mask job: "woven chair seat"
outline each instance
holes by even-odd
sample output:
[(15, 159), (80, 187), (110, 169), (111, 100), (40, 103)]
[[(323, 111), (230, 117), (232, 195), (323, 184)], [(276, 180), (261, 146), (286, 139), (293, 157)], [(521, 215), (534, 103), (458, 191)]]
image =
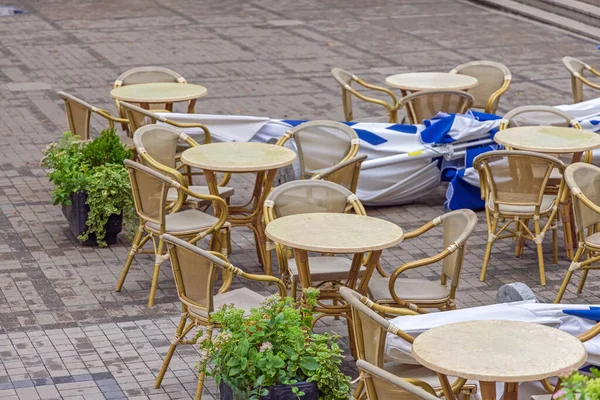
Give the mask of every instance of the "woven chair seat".
[[(395, 292), (404, 300), (410, 302), (416, 301), (420, 303), (424, 301), (431, 300), (437, 302), (449, 298), (450, 294), (449, 289), (438, 281), (431, 281), (423, 279), (397, 279), (395, 283)], [(392, 298), (389, 287), (389, 279), (374, 275), (371, 279), (368, 286), (371, 299), (378, 302), (387, 301), (395, 303), (395, 300)]]
[[(310, 267), (311, 279), (314, 281), (320, 281), (345, 280), (348, 276), (351, 266), (352, 261), (349, 259), (344, 257), (322, 256), (308, 257), (308, 263)], [(294, 259), (288, 259), (288, 267), (292, 275), (295, 277), (299, 276), (297, 266)], [(360, 270), (359, 276), (364, 275), (364, 270)]]
[[(260, 303), (265, 300), (265, 296), (259, 294), (247, 288), (242, 288), (233, 290), (213, 296), (213, 309), (216, 311), (225, 304), (232, 304), (237, 308), (244, 310), (246, 315), (251, 309), (260, 307)], [(203, 318), (208, 318), (208, 313), (205, 311), (198, 308), (190, 307), (190, 312)]]
[[(499, 209), (501, 214), (518, 215), (533, 215), (535, 208), (534, 206), (524, 206), (510, 205), (500, 204)], [(542, 202), (540, 208), (540, 214), (545, 214), (550, 212), (556, 198), (556, 195), (543, 195)], [(494, 208), (494, 202), (492, 198), (488, 202), (488, 208), (493, 211)]]
[(119, 132), (118, 135), (120, 139), (121, 144), (128, 147), (132, 147), (134, 146), (133, 142), (133, 138), (130, 137), (125, 134), (127, 133), (123, 133)]
[[(166, 232), (176, 234), (182, 234), (188, 232), (196, 232), (205, 230), (216, 224), (218, 220), (216, 217), (194, 209), (186, 210), (166, 215), (165, 218), (165, 228)], [(151, 230), (158, 232), (160, 232), (160, 225), (153, 222), (147, 222), (146, 227)]]
[[(230, 187), (218, 187), (219, 195), (220, 197), (225, 199), (231, 197), (234, 193), (234, 188)], [(210, 195), (209, 188), (206, 186), (189, 186), (188, 188), (193, 192), (203, 195)], [(167, 195), (167, 202), (176, 201), (178, 197), (178, 193), (176, 188), (169, 188)], [(185, 202), (196, 202), (202, 205), (208, 204), (210, 201), (203, 200), (188, 196)]]
[(589, 236), (585, 237), (585, 244), (587, 244), (593, 247), (600, 248), (600, 232), (596, 232)]
[(546, 394), (544, 395), (532, 395), (530, 398), (530, 400), (552, 400), (552, 395), (550, 394)]

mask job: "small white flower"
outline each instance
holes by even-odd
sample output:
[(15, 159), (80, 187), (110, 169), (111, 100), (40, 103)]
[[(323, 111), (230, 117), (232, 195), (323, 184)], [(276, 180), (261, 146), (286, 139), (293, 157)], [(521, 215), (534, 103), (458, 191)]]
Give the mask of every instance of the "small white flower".
[(264, 352), (273, 348), (273, 346), (269, 341), (262, 343), (261, 348), (260, 346), (259, 352)]

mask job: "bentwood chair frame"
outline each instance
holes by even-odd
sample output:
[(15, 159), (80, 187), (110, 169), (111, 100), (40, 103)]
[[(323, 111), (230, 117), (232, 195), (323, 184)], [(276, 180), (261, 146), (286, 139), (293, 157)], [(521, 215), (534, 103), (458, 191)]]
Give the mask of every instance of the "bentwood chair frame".
[(357, 189), (358, 182), (360, 175), (361, 164), (367, 159), (367, 155), (359, 155), (345, 161), (343, 161), (336, 165), (330, 168), (317, 173), (312, 176), (311, 179), (324, 180), (336, 183), (343, 186), (355, 194)]
[[(501, 121), (499, 128), (500, 131), (508, 128), (515, 123), (515, 119), (520, 115), (530, 113), (541, 113), (552, 114), (558, 117), (564, 121), (561, 125), (568, 127), (569, 125), (575, 129), (582, 129), (580, 123), (565, 112), (554, 107), (542, 105), (532, 105), (530, 106), (524, 106), (513, 109), (506, 114)], [(571, 199), (566, 190), (565, 190), (559, 204), (559, 210), (564, 232), (564, 239), (567, 257), (571, 260), (573, 257), (574, 238), (571, 217)], [(562, 176), (557, 176), (555, 172), (549, 181), (549, 186), (546, 193), (557, 193), (559, 181), (562, 180)], [(580, 161), (581, 157), (581, 153), (573, 153), (569, 163), (574, 163)], [(591, 162), (592, 158), (592, 151), (586, 152), (584, 158), (585, 162)], [(519, 240), (517, 244), (517, 254), (523, 249), (523, 241)]]
[[(332, 212), (343, 213), (351, 211), (358, 215), (367, 215), (363, 205), (353, 193), (344, 187), (333, 182), (314, 180), (308, 181), (291, 181), (279, 186), (271, 191), (264, 203), (263, 215), (267, 225), (279, 217), (296, 214), (323, 212)], [(315, 286), (323, 290), (320, 299), (330, 299), (336, 297), (337, 289), (347, 278), (351, 267), (350, 260), (339, 257), (333, 260), (334, 255), (323, 255), (309, 258), (308, 262), (313, 271), (308, 271), (311, 276), (310, 281), (301, 283), (303, 287), (312, 286), (312, 279), (319, 283)], [(288, 247), (278, 243), (274, 243), (281, 277), (290, 287), (292, 297), (297, 298), (297, 279), (302, 279), (302, 272), (299, 266), (294, 262), (296, 271), (291, 270), (288, 262), (291, 258), (292, 252)], [(337, 315), (346, 313), (345, 307), (341, 306), (333, 309), (327, 305), (326, 310), (316, 307), (314, 311)], [(348, 261), (338, 272), (331, 272), (335, 261), (344, 263)], [(291, 212), (284, 207), (292, 205), (297, 208)], [(321, 198), (320, 193), (327, 193), (326, 198)], [(305, 188), (307, 192), (294, 192)], [(378, 267), (379, 273), (384, 273), (379, 265)]]
[[(186, 175), (179, 172), (181, 165), (176, 165), (176, 156), (177, 144), (182, 142), (191, 147), (200, 146), (197, 142), (185, 133), (177, 130), (168, 126), (151, 124), (136, 129), (133, 140), (134, 145), (141, 163), (150, 167), (177, 180), (180, 184), (195, 192), (209, 194), (208, 186), (190, 186), (191, 172), (189, 169)], [(191, 198), (185, 194), (184, 204), (189, 207), (200, 208), (198, 207), (210, 205), (210, 203), (201, 199)], [(233, 193), (233, 189), (223, 186), (223, 181), (219, 185), (219, 193), (228, 203), (229, 198)], [(178, 195), (176, 190), (169, 190), (168, 197), (168, 201), (175, 201)], [(129, 111), (125, 103), (121, 103), (127, 111)]]
[[(477, 224), (477, 216), (472, 210), (462, 209), (450, 212), (438, 217), (419, 228), (404, 235), (405, 240), (420, 236), (436, 227), (441, 226), (443, 230), (443, 244), (445, 248), (438, 254), (427, 258), (406, 263), (397, 268), (389, 279), (374, 277), (369, 283), (371, 298), (378, 304), (394, 307), (400, 307), (407, 308), (420, 313), (426, 313), (426, 308), (436, 308), (442, 310), (456, 310), (455, 298), (461, 275), (463, 266), (466, 243)], [(428, 287), (434, 286), (435, 282), (416, 279), (399, 279), (402, 274), (409, 270), (433, 264), (438, 262), (442, 262), (441, 280), (440, 285), (443, 289), (440, 294), (440, 288), (433, 287), (433, 295), (429, 298), (420, 295), (414, 299), (407, 295), (408, 290), (403, 291), (402, 283), (406, 283), (419, 286), (421, 292), (426, 292)], [(450, 280), (450, 287), (446, 289), (448, 280)]]
[[(316, 174), (350, 159), (356, 156), (359, 150), (360, 140), (354, 130), (348, 126), (342, 123), (334, 121), (317, 120), (303, 123), (289, 130), (275, 143), (280, 146), (284, 146), (286, 142), (292, 139), (298, 152), (302, 179), (309, 178)], [(333, 130), (338, 132), (342, 135), (337, 135), (330, 132)], [(344, 145), (343, 149), (336, 148), (334, 147)], [(325, 157), (329, 157), (328, 163), (324, 161)], [(314, 153), (321, 152), (321, 154)]]
[(573, 208), (578, 244), (577, 250), (554, 302), (558, 304), (561, 300), (574, 272), (581, 269), (582, 273), (576, 294), (581, 294), (590, 270), (600, 269), (599, 265), (592, 265), (600, 261), (600, 231), (598, 230), (600, 221), (600, 168), (591, 164), (577, 163), (568, 166), (565, 171), (565, 180), (573, 198)]
[[(536, 245), (541, 285), (546, 285), (542, 244), (546, 232), (552, 229), (553, 259), (557, 263), (557, 227), (555, 218), (558, 210), (558, 203), (563, 196), (564, 180), (560, 181), (556, 197), (544, 194), (553, 169), (557, 169), (562, 177), (565, 167), (561, 160), (545, 154), (525, 151), (502, 150), (480, 154), (474, 159), (473, 166), (479, 173), (482, 198), (486, 203), (485, 209), (488, 228), (488, 240), (480, 277), (481, 282), (485, 280), (493, 243), (497, 240), (507, 238), (516, 238), (519, 243), (521, 239), (534, 241)], [(520, 256), (523, 249), (518, 247), (514, 255)], [(528, 221), (533, 221), (534, 231), (530, 230)], [(541, 218), (548, 218), (542, 227)], [(502, 166), (505, 174), (498, 176)], [(514, 230), (510, 227), (514, 223)]]
[[(386, 88), (370, 84), (364, 81), (353, 74), (340, 68), (333, 68), (331, 72), (334, 78), (341, 87), (342, 95), (342, 101), (344, 116), (346, 121), (354, 121), (352, 102), (352, 95), (366, 102), (379, 105), (384, 107), (388, 114), (390, 123), (398, 123), (397, 111), (394, 107), (397, 102), (396, 95), (390, 90)], [(391, 99), (390, 103), (383, 100), (367, 96), (359, 92), (351, 86), (353, 82), (365, 88), (387, 94)]]
[[(219, 296), (224, 295), (223, 303), (239, 302), (243, 309), (250, 309), (254, 302), (260, 302), (262, 296), (246, 288), (228, 291), (232, 281), (231, 276), (235, 275), (250, 281), (262, 282), (266, 284), (273, 283), (277, 286), (280, 296), (285, 297), (287, 292), (282, 281), (272, 276), (249, 274), (232, 265), (223, 254), (213, 251), (205, 251), (190, 243), (168, 234), (163, 234), (160, 239), (167, 244), (174, 278), (179, 299), (182, 305), (182, 311), (180, 320), (154, 385), (158, 389), (161, 384), (177, 346), (181, 344), (196, 344), (193, 340), (184, 339), (194, 327), (202, 326), (205, 330), (207, 340), (211, 340), (213, 329), (220, 327), (210, 321), (210, 317), (216, 307), (215, 303)], [(202, 352), (195, 399), (201, 400), (204, 383), (206, 363), (206, 354)], [(215, 282), (220, 269), (224, 278), (216, 296), (214, 294)]]
[[(220, 250), (226, 255), (226, 230), (222, 229), (226, 223), (228, 212), (227, 204), (221, 197), (204, 194), (195, 193), (174, 179), (164, 175), (155, 170), (138, 163), (126, 159), (124, 163), (129, 172), (135, 208), (139, 218), (139, 222), (128, 257), (116, 287), (117, 293), (121, 290), (134, 258), (138, 253), (150, 253), (155, 255), (155, 262), (150, 294), (148, 302), (149, 307), (153, 306), (156, 292), (161, 264), (168, 259), (161, 235), (167, 233), (177, 237), (186, 239), (193, 244), (211, 234), (210, 250)], [(186, 196), (192, 197), (218, 204), (215, 208), (216, 217), (192, 209), (180, 211)], [(173, 218), (180, 212), (180, 219), (191, 225), (176, 229), (167, 230), (167, 222), (169, 218), (176, 224)], [(167, 200), (168, 188), (175, 188), (179, 194), (176, 202), (169, 204)], [(152, 240), (153, 248), (150, 252), (142, 249), (147, 240)], [(156, 185), (157, 192), (151, 194), (142, 192), (153, 189), (150, 185)], [(139, 182), (141, 176), (143, 180), (151, 179), (145, 185)], [(158, 210), (147, 210), (157, 204)], [(194, 219), (201, 219), (197, 225), (193, 225)], [(144, 199), (144, 194), (150, 195)]]
[[(84, 140), (91, 140), (90, 127), (91, 115), (95, 114), (107, 120), (110, 128), (114, 128), (116, 122), (127, 125), (130, 122), (126, 119), (113, 116), (110, 112), (104, 109), (98, 108), (72, 95), (65, 92), (60, 91), (56, 94), (65, 102), (65, 108), (70, 131), (74, 134), (80, 136)], [(126, 145), (132, 147), (131, 139), (122, 138)]]
[[(385, 366), (385, 346), (388, 335), (395, 335), (411, 344), (414, 342), (414, 338), (386, 319), (383, 315), (409, 316), (418, 314), (417, 312), (404, 308), (389, 307), (377, 304), (368, 298), (349, 288), (341, 287), (340, 293), (344, 299), (351, 307), (352, 318), (354, 329), (354, 336), (358, 360), (363, 360), (380, 368), (387, 368), (390, 373), (396, 372), (398, 377), (410, 375), (410, 372), (389, 364)], [(446, 399), (454, 399), (454, 394), (463, 394), (467, 397), (471, 394), (476, 392), (476, 386), (468, 384), (466, 379), (460, 378), (449, 384), (447, 376), (430, 371), (426, 376), (420, 376), (428, 379), (429, 383), (417, 378), (401, 378), (409, 383), (422, 388), (437, 396), (445, 395)], [(360, 399), (364, 398), (365, 381), (361, 379), (353, 395), (353, 399)]]
[(404, 107), (406, 108), (407, 115), (411, 124), (421, 124), (425, 119), (429, 119), (434, 116), (439, 112), (454, 113), (463, 114), (474, 105), (474, 97), (469, 92), (454, 90), (426, 90), (412, 93), (401, 98), (395, 105), (395, 109), (398, 110)]
[(449, 73), (472, 76), (478, 80), (478, 85), (470, 89), (469, 93), (473, 95), (475, 99), (473, 106), (475, 108), (483, 109), (487, 113), (496, 113), (500, 97), (509, 89), (512, 78), (510, 70), (504, 65), (497, 62), (485, 60), (479, 60), (462, 64), (452, 69)]
[[(204, 144), (211, 143), (211, 135), (207, 126), (201, 123), (183, 123), (176, 121), (129, 103), (122, 101), (121, 104), (122, 110), (129, 122), (132, 131), (135, 132), (142, 127), (147, 125), (160, 123), (168, 125), (178, 129), (200, 128), (203, 132)], [(194, 175), (203, 175), (203, 172), (192, 172), (190, 167), (184, 164), (180, 164), (176, 169), (183, 169), (186, 177), (188, 185), (192, 185), (192, 179)], [(188, 135), (182, 132), (180, 139), (185, 145), (192, 147), (198, 146), (200, 144)], [(230, 181), (230, 174), (224, 174), (224, 178), (219, 184), (219, 186), (224, 186)], [(176, 154), (174, 159), (179, 160), (181, 154)]]
[(582, 61), (570, 56), (566, 56), (561, 60), (570, 73), (571, 75), (571, 82), (573, 101), (575, 103), (584, 102), (583, 88), (583, 84), (593, 89), (600, 90), (600, 84), (594, 83), (583, 76), (585, 70), (596, 77), (600, 77), (600, 72)]
[(420, 385), (416, 385), (385, 370), (363, 360), (357, 360), (356, 364), (360, 373), (360, 378), (364, 383), (368, 399), (371, 400), (385, 400), (395, 398), (405, 398), (398, 396), (398, 389), (406, 393), (407, 397), (425, 400), (439, 400), (431, 386), (424, 382)]

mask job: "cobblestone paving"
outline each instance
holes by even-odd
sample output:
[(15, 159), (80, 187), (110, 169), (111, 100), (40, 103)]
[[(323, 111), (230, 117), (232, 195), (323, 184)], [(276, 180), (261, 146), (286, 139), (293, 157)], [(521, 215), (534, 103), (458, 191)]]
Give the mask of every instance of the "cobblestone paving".
[[(41, 149), (67, 129), (63, 108), (55, 92), (63, 89), (96, 105), (114, 110), (108, 94), (114, 79), (125, 70), (138, 65), (163, 65), (181, 72), (189, 82), (206, 85), (210, 94), (198, 102), (197, 112), (316, 119), (342, 119), (339, 90), (328, 72), (334, 66), (343, 67), (371, 82), (382, 82), (387, 74), (405, 71), (444, 71), (469, 60), (492, 59), (504, 62), (513, 72), (514, 82), (500, 104), (501, 111), (525, 104), (558, 104), (570, 102), (569, 76), (559, 60), (566, 54), (600, 65), (600, 54), (593, 42), (547, 27), (456, 0), (327, 0), (271, 0), (253, 1), (139, 0), (98, 2), (90, 0), (10, 0), (3, 3), (24, 8), (27, 14), (0, 19), (0, 398), (28, 399), (47, 398), (82, 399), (164, 399), (189, 398), (195, 391), (197, 351), (181, 345), (159, 390), (151, 386), (175, 329), (179, 308), (169, 267), (162, 269), (155, 308), (146, 308), (152, 269), (150, 256), (138, 256), (121, 294), (113, 291), (129, 245), (125, 239), (107, 249), (80, 247), (70, 233), (59, 208), (50, 205), (50, 187), (39, 165)], [(557, 266), (547, 257), (547, 287), (539, 286), (534, 248), (527, 247), (521, 259), (514, 259), (510, 241), (495, 245), (486, 283), (477, 280), (486, 239), (483, 215), (469, 245), (462, 282), (458, 292), (459, 308), (493, 303), (496, 290), (504, 283), (520, 281), (530, 285), (542, 300), (551, 301), (569, 263), (562, 254)], [(388, 219), (410, 231), (443, 212), (444, 187), (408, 206), (368, 209), (370, 215)], [(383, 265), (389, 271), (402, 263), (440, 251), (440, 232), (433, 232), (384, 252)], [(232, 262), (249, 271), (260, 272), (249, 231), (235, 229)], [(570, 286), (564, 301), (598, 303), (599, 282), (593, 273), (581, 298)], [(440, 268), (424, 268), (407, 275), (437, 280)], [(346, 339), (344, 322), (331, 320), (317, 329), (338, 331)], [(377, 115), (380, 109), (355, 105), (357, 117)], [(233, 180), (237, 194), (247, 194), (248, 181), (238, 177)], [(206, 383), (205, 397), (218, 396), (213, 382)], [(352, 374), (351, 359), (345, 365)]]

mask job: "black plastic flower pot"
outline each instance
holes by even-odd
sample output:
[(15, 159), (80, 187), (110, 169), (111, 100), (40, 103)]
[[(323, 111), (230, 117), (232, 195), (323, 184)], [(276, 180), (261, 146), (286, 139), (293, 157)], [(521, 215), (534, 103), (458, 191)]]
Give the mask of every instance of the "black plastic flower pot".
[[(83, 192), (78, 192), (71, 195), (71, 200), (72, 204), (67, 206), (62, 205), (62, 211), (69, 223), (70, 231), (77, 238), (88, 229), (86, 223), (88, 217), (89, 207), (86, 203), (87, 197), (87, 193)], [(118, 234), (122, 229), (122, 214), (118, 215), (115, 214), (110, 216), (106, 225), (106, 234), (104, 239), (106, 243), (110, 245), (116, 243)], [(91, 234), (87, 241), (80, 242), (84, 246), (97, 246), (97, 241), (95, 235)]]
[[(278, 385), (267, 388), (270, 393), (266, 396), (261, 396), (259, 400), (298, 400), (298, 396), (292, 392), (292, 389), (290, 385)], [(302, 392), (305, 394), (299, 398), (303, 400), (317, 400), (319, 392), (317, 385), (313, 382), (300, 382), (294, 385)], [(225, 382), (221, 381), (219, 388), (220, 394), (220, 400), (241, 400), (236, 398), (235, 398), (232, 390)]]

